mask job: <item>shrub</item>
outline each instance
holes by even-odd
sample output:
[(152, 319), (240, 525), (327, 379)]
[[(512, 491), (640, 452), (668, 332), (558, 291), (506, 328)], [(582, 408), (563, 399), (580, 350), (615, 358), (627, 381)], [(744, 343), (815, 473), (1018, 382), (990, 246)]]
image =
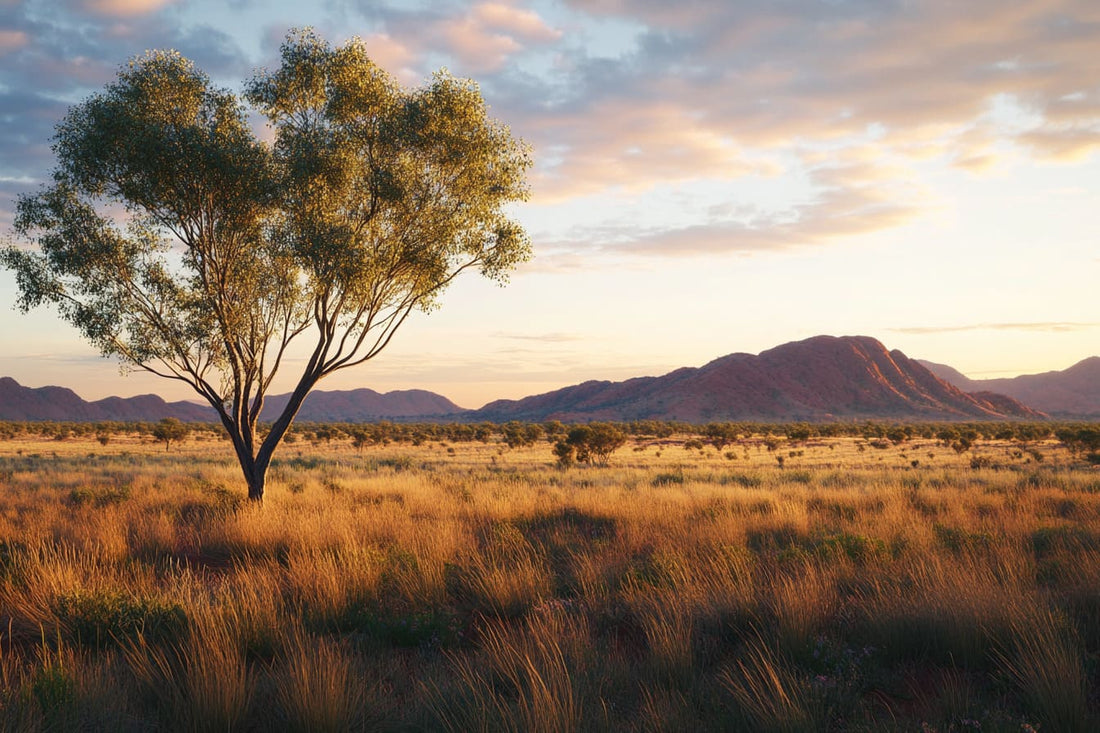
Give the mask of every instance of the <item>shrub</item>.
[(184, 439), (190, 431), (189, 426), (174, 418), (164, 418), (158, 422), (153, 429), (151, 435), (155, 440), (164, 442), (166, 451), (168, 450), (172, 441), (180, 441)]
[(131, 596), (120, 592), (104, 591), (78, 591), (59, 596), (56, 600), (54, 611), (59, 623), (75, 641), (83, 645), (98, 648), (120, 643), (141, 635), (150, 643), (174, 639), (186, 628), (187, 620), (185, 612), (180, 605), (153, 598)]
[(558, 457), (558, 464), (564, 466), (571, 465), (572, 461), (583, 463), (594, 463), (607, 466), (611, 454), (626, 443), (626, 435), (619, 428), (607, 423), (592, 423), (594, 424), (577, 426), (570, 430), (566, 439), (555, 446), (555, 453)]

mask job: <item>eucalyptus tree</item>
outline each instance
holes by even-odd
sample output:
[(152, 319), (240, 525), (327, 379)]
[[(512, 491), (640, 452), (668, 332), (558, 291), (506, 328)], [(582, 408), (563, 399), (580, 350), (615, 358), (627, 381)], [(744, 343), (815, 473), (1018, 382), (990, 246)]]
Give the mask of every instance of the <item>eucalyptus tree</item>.
[[(57, 161), (50, 184), (17, 199), (13, 239), (0, 254), (0, 262), (15, 273), (21, 310), (49, 304), (105, 355), (119, 358), (124, 365), (188, 384), (213, 407), (234, 445), (252, 499), (262, 500), (269, 461), (310, 390), (328, 374), (361, 364), (381, 353), (413, 310), (432, 310), (445, 287), (461, 272), (471, 269), (500, 282), (531, 253), (527, 236), (505, 209), (527, 195), (528, 148), (491, 117), (476, 84), (438, 71), (421, 88), (405, 89), (372, 61), (359, 39), (334, 48), (308, 29), (287, 35), (278, 69), (258, 71), (246, 84), (243, 102), (175, 52), (154, 51), (130, 62), (105, 89), (71, 108), (56, 128), (53, 147)], [(292, 369), (293, 396), (265, 432), (257, 421), (277, 374)], [(251, 128), (245, 103), (266, 117), (272, 135), (258, 136)]]

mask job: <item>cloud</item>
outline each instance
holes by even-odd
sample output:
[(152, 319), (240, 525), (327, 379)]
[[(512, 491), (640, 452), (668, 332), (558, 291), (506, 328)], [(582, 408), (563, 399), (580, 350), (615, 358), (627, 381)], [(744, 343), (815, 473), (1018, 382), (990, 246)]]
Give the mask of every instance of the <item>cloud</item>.
[[(819, 245), (901, 225), (919, 215), (926, 207), (922, 190), (896, 183), (896, 174), (889, 168), (851, 160), (845, 165), (822, 166), (810, 171), (810, 180), (817, 192), (808, 200), (783, 209), (771, 210), (735, 206), (711, 208), (714, 218), (707, 222), (674, 228), (645, 228), (617, 225), (575, 232), (571, 239), (608, 252), (669, 256), (689, 256), (736, 252), (745, 253), (782, 250), (794, 247)], [(569, 242), (556, 242), (555, 247), (569, 247)]]
[(50, 148), (50, 131), (63, 114), (67, 106), (50, 97), (38, 93), (22, 90), (11, 89), (0, 92), (0, 118), (5, 119), (5, 124), (0, 127), (0, 168), (7, 179), (22, 179), (25, 183), (43, 178), (45, 163), (53, 158)]
[(591, 258), (580, 252), (570, 243), (566, 243), (564, 247), (560, 244), (555, 245), (553, 241), (538, 241), (539, 238), (534, 238), (537, 255), (527, 262), (520, 264), (516, 273), (520, 275), (551, 274), (574, 274), (590, 270), (593, 266)]
[(457, 17), (442, 19), (428, 29), (428, 34), (433, 35), (443, 42), (444, 47), (458, 58), (465, 67), (474, 72), (484, 72), (500, 69), (512, 57), (524, 50), (527, 45), (548, 43), (560, 38), (561, 32), (552, 28), (534, 11), (522, 10), (503, 3), (493, 2), (483, 2), (473, 6), (467, 14)]
[(643, 104), (630, 100), (607, 100), (596, 104), (586, 113), (587, 123), (582, 122), (573, 115), (550, 112), (530, 121), (523, 129), (549, 143), (543, 147), (542, 164), (533, 181), (534, 199), (542, 203), (614, 189), (621, 191), (642, 191), (661, 183), (708, 178), (726, 180), (754, 174), (773, 175), (779, 170), (768, 161), (749, 159), (732, 139), (715, 130), (697, 125), (689, 111), (675, 104), (658, 102)]
[(502, 2), (481, 2), (473, 8), (473, 17), (486, 27), (534, 42), (552, 42), (562, 37), (562, 31), (551, 27), (534, 11), (518, 9)]
[(6, 55), (27, 45), (29, 41), (26, 31), (6, 29), (0, 29), (0, 56)]
[(372, 60), (381, 67), (404, 83), (408, 84), (416, 83), (418, 76), (413, 69), (417, 60), (417, 55), (410, 47), (400, 41), (385, 33), (373, 33), (362, 37), (367, 52)]
[[(6, 121), (0, 129), (0, 167), (6, 179), (0, 189), (0, 222), (11, 223), (11, 203), (15, 193), (32, 189), (36, 182), (45, 180), (54, 161), (50, 147), (52, 131), (72, 103), (111, 81), (124, 61), (151, 48), (176, 48), (216, 79), (231, 75), (236, 83), (251, 67), (234, 40), (227, 33), (205, 25), (185, 25), (152, 11), (167, 5), (163, 2), (110, 2), (72, 6), (96, 12), (76, 22), (66, 13), (34, 13), (27, 2), (0, 9), (0, 54), (5, 62), (0, 68), (0, 117)], [(107, 13), (132, 12), (127, 18), (98, 17)]]
[[(639, 232), (634, 248), (655, 251), (713, 251), (724, 240), (748, 250), (827, 240), (904, 224), (929, 203), (902, 187), (876, 199), (886, 179), (875, 186), (857, 178), (827, 180), (827, 169), (848, 169), (853, 152), (874, 141), (869, 153), (896, 164), (900, 181), (918, 178), (908, 162), (941, 161), (982, 176), (1009, 154), (1072, 162), (1094, 156), (1100, 145), (1100, 62), (1100, 5), (1091, 0), (976, 0), (966, 3), (791, 0), (775, 3), (732, 3), (721, 0), (573, 0), (546, 12), (520, 0), (426, 3), (417, 8), (357, 0), (328, 4), (329, 13), (350, 12), (375, 58), (407, 84), (441, 60), (479, 79), (496, 115), (536, 148), (532, 198), (543, 205), (608, 193), (638, 194), (676, 183), (737, 181), (751, 176), (816, 175), (820, 195), (813, 201), (789, 201), (783, 212), (720, 217), (664, 232)], [(0, 34), (0, 89), (30, 105), (0, 141), (0, 160), (17, 162), (17, 174), (41, 177), (48, 166), (47, 134), (28, 147), (34, 128), (58, 106), (108, 82), (124, 59), (149, 47), (176, 47), (217, 78), (236, 85), (253, 67), (231, 35), (202, 24), (180, 24), (186, 5), (163, 12), (171, 0), (69, 0), (86, 12), (77, 24), (57, 13), (30, 15), (23, 4), (8, 12)]]
[(176, 0), (80, 0), (76, 4), (79, 9), (94, 15), (113, 17), (130, 17), (143, 15), (155, 12), (174, 2)]
[(399, 42), (422, 60), (429, 55), (445, 54), (451, 57), (458, 73), (485, 75), (504, 70), (507, 63), (529, 49), (543, 47), (560, 39), (563, 33), (549, 24), (535, 11), (516, 7), (512, 2), (460, 3), (442, 8), (435, 6), (412, 10), (363, 2), (353, 3), (361, 13), (385, 29), (385, 34)]
[(984, 331), (988, 330), (1001, 331), (1046, 332), (1062, 333), (1088, 330), (1100, 327), (1100, 322), (1021, 322), (1017, 323), (988, 323), (953, 326), (911, 327), (903, 327), (887, 329), (893, 332), (911, 335), (925, 335), (973, 331)]
[(538, 200), (559, 200), (609, 190), (641, 191), (667, 181), (732, 178), (756, 172), (777, 151), (853, 144), (875, 129), (888, 152), (920, 159), (939, 158), (978, 174), (995, 166), (1007, 143), (1037, 156), (1077, 160), (1096, 151), (1100, 121), (1100, 89), (1082, 80), (1100, 78), (1100, 58), (1093, 52), (1100, 37), (1100, 6), (1081, 0), (1038, 0), (1008, 5), (992, 0), (965, 3), (823, 3), (807, 0), (753, 4), (698, 1), (672, 4), (649, 0), (570, 3), (580, 18), (613, 17), (640, 27), (631, 50), (612, 60), (562, 40), (562, 77), (539, 88), (531, 83), (494, 87), (517, 95), (502, 101), (513, 124), (535, 143), (540, 167), (533, 187)]
[(578, 341), (583, 340), (581, 336), (574, 334), (561, 332), (557, 332), (537, 334), (527, 334), (500, 332), (497, 332), (491, 335), (497, 338), (526, 341), (535, 341), (545, 343), (561, 343)]
[(1060, 129), (1038, 129), (1022, 134), (1019, 139), (1023, 143), (1028, 145), (1040, 155), (1059, 162), (1078, 162), (1086, 158), (1100, 147), (1100, 124), (1096, 127)]

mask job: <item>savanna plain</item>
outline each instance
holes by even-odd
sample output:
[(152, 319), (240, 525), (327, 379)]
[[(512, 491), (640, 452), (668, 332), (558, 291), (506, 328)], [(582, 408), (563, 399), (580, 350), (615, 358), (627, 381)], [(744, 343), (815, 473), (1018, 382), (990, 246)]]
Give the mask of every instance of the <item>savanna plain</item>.
[(248, 501), (231, 447), (209, 428), (165, 444), (138, 426), (69, 427), (13, 424), (0, 437), (0, 730), (304, 731), (1088, 731), (1100, 720), (1100, 474), (1084, 452), (1046, 428), (930, 426), (852, 426), (846, 430), (745, 425), (716, 441), (688, 426), (624, 426), (626, 441), (605, 461), (559, 466), (552, 425), (513, 441), (498, 427), (419, 426), (368, 439), (330, 426), (300, 426), (277, 456), (262, 506)]

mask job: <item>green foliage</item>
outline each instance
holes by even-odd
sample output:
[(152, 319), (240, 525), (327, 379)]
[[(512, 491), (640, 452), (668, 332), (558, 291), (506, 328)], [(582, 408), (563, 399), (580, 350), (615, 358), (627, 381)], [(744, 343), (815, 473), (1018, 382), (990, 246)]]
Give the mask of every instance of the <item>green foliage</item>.
[(148, 642), (171, 641), (180, 636), (186, 628), (186, 616), (182, 606), (152, 598), (137, 598), (121, 592), (97, 591), (78, 591), (58, 596), (55, 605), (56, 618), (72, 639), (83, 645), (98, 648), (120, 643), (140, 635)]
[(381, 642), (394, 647), (415, 648), (430, 650), (454, 645), (460, 640), (462, 632), (456, 615), (448, 609), (431, 609), (403, 615), (383, 612), (379, 613), (363, 612), (357, 619), (356, 628), (370, 635)]
[(516, 421), (510, 421), (501, 426), (501, 436), (509, 448), (514, 448), (530, 446), (543, 437), (543, 428), (537, 424), (527, 424)]
[(129, 499), (131, 495), (131, 488), (127, 485), (110, 487), (78, 487), (71, 490), (68, 496), (68, 503), (73, 506), (90, 506), (99, 508), (122, 503)]
[(564, 440), (556, 442), (553, 448), (554, 455), (556, 456), (557, 464), (562, 468), (567, 468), (571, 466), (575, 463), (575, 447)]
[(1075, 524), (1073, 525), (1060, 525), (1041, 527), (1033, 531), (1031, 535), (1031, 543), (1036, 559), (1043, 559), (1061, 553), (1072, 556), (1087, 552), (1094, 552), (1100, 549), (1100, 533), (1088, 529)]
[(936, 522), (932, 528), (939, 543), (947, 549), (955, 553), (973, 552), (987, 550), (994, 546), (994, 536), (988, 532), (972, 531), (962, 528), (948, 526)]
[(75, 700), (77, 687), (75, 681), (58, 654), (56, 659), (52, 658), (44, 659), (41, 665), (34, 671), (30, 687), (32, 695), (48, 718), (57, 717), (59, 713), (63, 713)]
[(1072, 426), (1058, 429), (1055, 434), (1059, 441), (1075, 454), (1083, 452), (1100, 452), (1100, 427), (1092, 426)]
[(720, 451), (726, 446), (738, 439), (740, 431), (738, 425), (731, 423), (710, 423), (703, 426), (702, 435), (708, 443), (714, 446), (716, 450)]
[(182, 441), (189, 433), (191, 428), (177, 419), (169, 417), (161, 420), (155, 425), (151, 433), (152, 437), (158, 441), (163, 441), (165, 444), (165, 450), (168, 451), (171, 441)]
[(813, 430), (811, 426), (804, 424), (797, 424), (786, 427), (786, 434), (789, 440), (795, 442), (808, 440), (813, 434)]
[[(561, 450), (568, 453), (571, 449), (572, 458), (581, 463), (593, 463), (607, 466), (611, 454), (626, 442), (626, 435), (617, 427), (609, 423), (593, 423), (572, 428), (564, 442), (557, 444), (566, 446)], [(561, 456), (556, 446), (555, 451), (559, 457), (559, 463), (566, 465)]]

